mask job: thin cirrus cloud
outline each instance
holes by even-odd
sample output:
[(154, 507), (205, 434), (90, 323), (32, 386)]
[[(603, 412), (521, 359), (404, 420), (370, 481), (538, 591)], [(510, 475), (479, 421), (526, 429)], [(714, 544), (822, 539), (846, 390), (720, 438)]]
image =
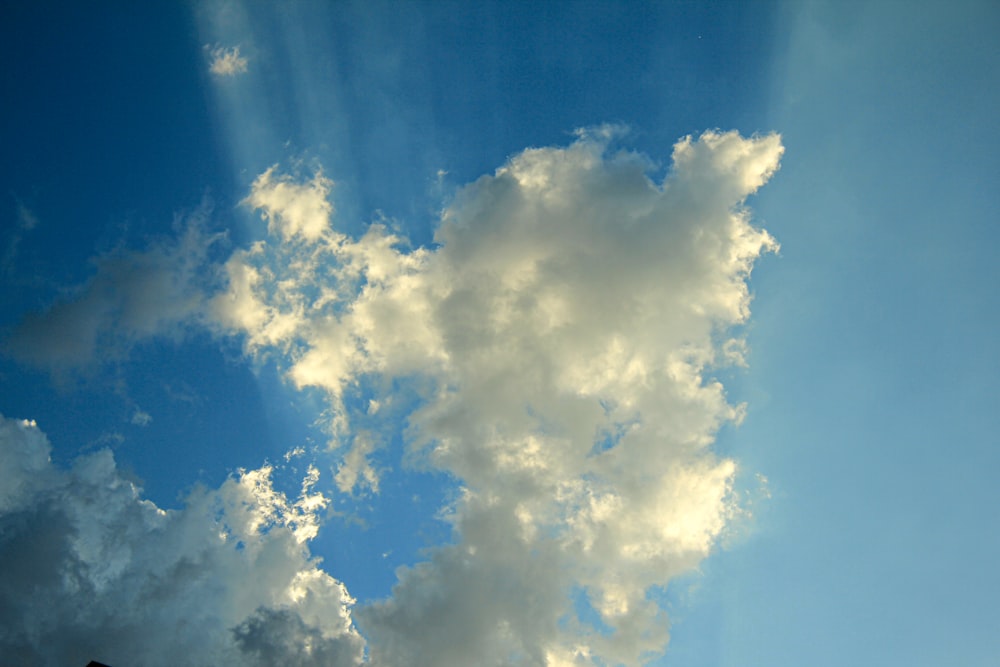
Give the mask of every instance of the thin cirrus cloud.
[[(49, 317), (80, 318), (91, 331), (125, 331), (130, 341), (155, 332), (134, 322), (205, 326), (219, 336), (242, 339), (247, 356), (279, 359), (292, 385), (319, 389), (327, 396), (334, 485), (343, 494), (377, 493), (380, 473), (373, 460), (392, 430), (403, 432), (408, 449), (401, 463), (446, 471), (461, 487), (445, 513), (454, 539), (427, 552), (425, 561), (400, 570), (392, 596), (350, 610), (348, 593), (307, 554), (324, 500), (310, 491), (314, 472), (295, 503), (270, 489), (266, 467), (192, 496), (185, 510), (165, 515), (120, 483), (121, 535), (99, 580), (101, 596), (136, 595), (136, 583), (188, 566), (182, 549), (171, 563), (146, 563), (145, 546), (132, 544), (146, 529), (204, 555), (193, 559), (209, 588), (163, 589), (169, 600), (160, 623), (212, 594), (205, 627), (226, 628), (223, 639), (190, 641), (188, 645), (223, 656), (254, 656), (262, 662), (403, 665), (532, 664), (641, 664), (666, 649), (668, 621), (651, 591), (699, 565), (743, 509), (733, 488), (738, 465), (709, 448), (720, 426), (741, 419), (742, 407), (730, 405), (712, 370), (741, 361), (738, 328), (749, 316), (748, 280), (755, 259), (778, 244), (752, 223), (744, 201), (774, 174), (783, 151), (780, 137), (711, 132), (676, 143), (671, 173), (657, 183), (648, 157), (616, 147), (623, 129), (607, 126), (581, 131), (570, 146), (526, 149), (498, 169), (459, 190), (441, 214), (433, 248), (413, 248), (384, 222), (374, 223), (359, 239), (337, 232), (327, 176), (287, 174), (273, 166), (256, 179), (244, 203), (267, 221), (269, 236), (213, 265), (193, 249), (160, 255), (179, 263), (165, 316), (154, 320), (131, 313), (141, 302), (118, 296), (111, 307), (84, 288), (80, 297), (22, 325), (37, 328)], [(108, 455), (95, 455), (67, 473), (30, 459), (65, 496), (93, 466), (109, 479), (116, 475)], [(56, 503), (50, 511), (67, 515), (38, 537), (66, 546), (96, 505), (83, 503), (71, 513)], [(253, 568), (257, 590), (245, 590), (226, 568)], [(7, 423), (20, 439), (42, 438), (28, 426)], [(47, 590), (65, 596), (53, 563)], [(138, 647), (130, 626), (119, 629), (128, 646)], [(10, 483), (17, 498), (31, 492), (23, 481)], [(209, 505), (223, 510), (208, 517), (200, 508)], [(41, 624), (49, 607), (34, 606)], [(301, 582), (319, 582), (299, 596)]]

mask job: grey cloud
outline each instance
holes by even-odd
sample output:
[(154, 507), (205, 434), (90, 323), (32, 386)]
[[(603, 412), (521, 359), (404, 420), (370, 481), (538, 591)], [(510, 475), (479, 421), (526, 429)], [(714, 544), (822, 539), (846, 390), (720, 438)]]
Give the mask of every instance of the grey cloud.
[(289, 609), (261, 608), (232, 631), (237, 645), (245, 657), (247, 665), (301, 667), (338, 667), (358, 664), (361, 646), (360, 638), (355, 635), (333, 638), (325, 636), (317, 627), (306, 624), (297, 612)]
[(258, 664), (312, 665), (294, 637), (306, 638), (315, 646), (311, 654), (333, 666), (359, 664), (365, 644), (350, 622), (350, 599), (342, 585), (317, 568), (308, 551), (312, 513), (324, 503), (307, 491), (294, 503), (272, 488), (269, 469), (245, 472), (217, 488), (194, 491), (183, 509), (165, 512), (141, 497), (141, 491), (118, 474), (112, 455), (106, 450), (79, 458), (69, 470), (58, 469), (48, 461), (48, 441), (32, 422), (0, 418), (0, 450), (4, 457), (0, 480), (0, 655), (14, 664), (83, 665), (93, 658), (112, 665), (248, 665), (247, 651), (274, 660)]
[(218, 268), (209, 259), (212, 248), (223, 237), (207, 233), (204, 226), (207, 210), (203, 209), (178, 225), (178, 238), (156, 240), (144, 251), (117, 249), (95, 259), (95, 275), (86, 283), (76, 288), (70, 297), (58, 301), (45, 311), (29, 315), (14, 329), (3, 343), (4, 351), (21, 361), (46, 368), (57, 373), (124, 357), (137, 342), (156, 336), (179, 336), (185, 324), (198, 320)]

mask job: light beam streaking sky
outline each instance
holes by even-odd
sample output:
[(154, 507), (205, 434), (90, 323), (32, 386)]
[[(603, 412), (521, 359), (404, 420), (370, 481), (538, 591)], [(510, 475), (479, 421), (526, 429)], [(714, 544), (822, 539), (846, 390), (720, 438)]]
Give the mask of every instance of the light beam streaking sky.
[(612, 3), (287, 3), (214, 2), (162, 7), (23, 7), (3, 9), (5, 182), (0, 273), (3, 289), (0, 419), (0, 651), (16, 664), (407, 665), (989, 665), (998, 653), (995, 505), (988, 496), (998, 459), (993, 331), (998, 310), (995, 229), (1000, 11), (990, 5), (790, 3), (621, 5)]

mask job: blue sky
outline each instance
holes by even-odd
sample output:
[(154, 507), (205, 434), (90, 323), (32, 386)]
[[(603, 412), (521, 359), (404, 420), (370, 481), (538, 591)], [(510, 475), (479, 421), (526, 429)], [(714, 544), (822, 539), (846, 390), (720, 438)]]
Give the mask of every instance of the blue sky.
[(4, 202), (0, 207), (0, 628), (0, 648), (26, 664), (159, 665), (184, 645), (188, 664), (990, 665), (1000, 651), (997, 509), (990, 492), (999, 467), (997, 400), (997, 193), (1000, 12), (989, 3), (438, 3), (217, 3), (142, 7), (29, 5), (2, 9)]

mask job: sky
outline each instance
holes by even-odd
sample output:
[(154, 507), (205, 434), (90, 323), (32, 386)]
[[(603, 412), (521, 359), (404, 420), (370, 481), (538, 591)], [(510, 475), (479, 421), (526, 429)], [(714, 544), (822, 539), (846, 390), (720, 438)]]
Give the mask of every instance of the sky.
[(0, 177), (0, 663), (51, 665), (432, 665), (881, 666), (994, 665), (1000, 650), (1000, 515), (993, 491), (1000, 464), (998, 239), (1000, 9), (992, 2), (481, 2), (6, 3), (0, 11)]

